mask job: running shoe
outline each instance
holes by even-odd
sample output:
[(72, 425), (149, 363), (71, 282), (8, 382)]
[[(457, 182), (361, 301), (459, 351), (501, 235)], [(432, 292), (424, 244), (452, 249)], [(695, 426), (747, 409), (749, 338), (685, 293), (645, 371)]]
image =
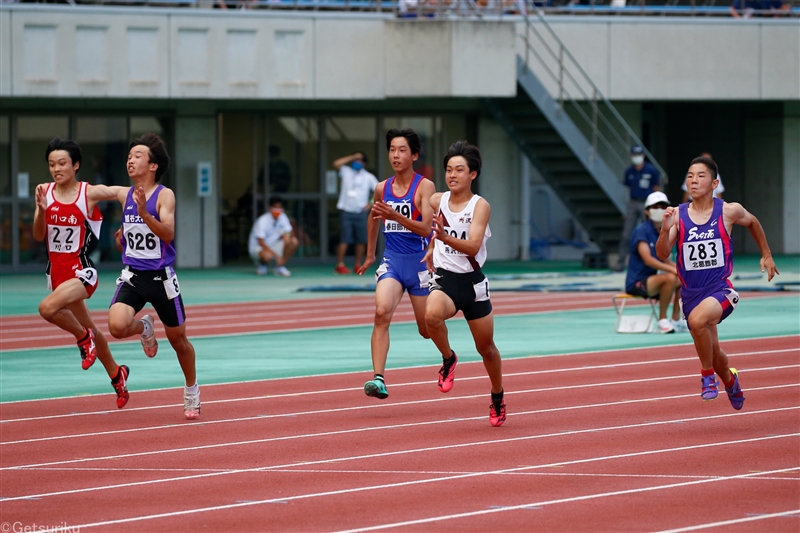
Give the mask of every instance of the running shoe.
[(285, 277), (289, 277), (293, 274), (284, 266), (279, 266), (274, 269), (275, 274), (281, 276)]
[(199, 388), (196, 394), (190, 394), (184, 391), (184, 415), (187, 420), (193, 420), (199, 417), (201, 408)]
[(715, 381), (715, 375), (713, 374), (709, 376), (702, 376), (701, 379), (702, 387), (701, 398), (705, 401), (710, 401), (716, 399), (718, 395), (718, 385), (719, 383)]
[(678, 320), (672, 320), (671, 322), (676, 332), (688, 332), (689, 328), (687, 323), (685, 319), (682, 318)]
[(129, 399), (129, 394), (127, 388), (127, 378), (129, 375), (129, 367), (121, 364), (118, 368), (117, 376), (110, 381), (117, 395), (117, 407), (122, 408), (126, 405)]
[(734, 382), (732, 388), (725, 388), (727, 394), (732, 407), (736, 410), (741, 410), (743, 406), (745, 399), (738, 380), (738, 371), (734, 368), (729, 368), (734, 377)]
[(386, 399), (388, 396), (388, 392), (385, 385), (384, 380), (375, 379), (365, 383), (364, 387), (364, 391), (366, 395), (371, 397), (375, 397), (379, 399)]
[(84, 340), (78, 342), (77, 345), (80, 350), (82, 362), (82, 368), (87, 371), (94, 363), (97, 357), (97, 352), (95, 340), (96, 334), (94, 330), (86, 328), (87, 334)]
[(268, 271), (266, 265), (259, 265), (257, 268), (256, 274), (260, 276), (262, 276), (266, 275)]
[(150, 336), (141, 335), (141, 342), (146, 356), (151, 358), (156, 356), (158, 349), (158, 343), (155, 336), (154, 323), (153, 317), (149, 315), (145, 315), (141, 318), (142, 322), (148, 323), (150, 328)]
[(495, 427), (499, 427), (505, 422), (506, 418), (506, 406), (503, 400), (498, 406), (493, 401), (490, 405), (490, 424)]
[(334, 270), (335, 273), (345, 275), (350, 274), (351, 271), (343, 264), (338, 264)]
[(452, 388), (454, 384), (454, 373), (457, 363), (457, 355), (453, 352), (454, 361), (450, 365), (443, 364), (439, 372), (438, 385), (439, 390), (443, 393), (449, 392)]
[(660, 319), (657, 324), (658, 325), (658, 329), (660, 333), (673, 333), (676, 331), (674, 325), (670, 320), (665, 318), (666, 319)]

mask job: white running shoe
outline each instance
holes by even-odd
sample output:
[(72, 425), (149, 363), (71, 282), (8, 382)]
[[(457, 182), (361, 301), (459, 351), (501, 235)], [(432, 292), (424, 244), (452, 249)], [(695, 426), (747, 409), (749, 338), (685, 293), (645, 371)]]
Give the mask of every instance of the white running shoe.
[(151, 358), (156, 356), (158, 349), (158, 343), (155, 337), (154, 321), (151, 315), (145, 315), (140, 319), (150, 325), (150, 336), (141, 335), (141, 341), (145, 354)]
[(184, 391), (184, 415), (187, 420), (193, 420), (199, 417), (201, 408), (200, 397), (200, 390), (195, 394), (190, 394)]
[(685, 319), (684, 320), (683, 318), (676, 321), (671, 321), (676, 332), (688, 332), (689, 330), (688, 325)]
[(277, 266), (274, 270), (275, 274), (278, 275), (285, 277), (289, 277), (292, 275), (290, 271), (284, 266)]
[(260, 276), (263, 276), (267, 274), (267, 266), (265, 265), (259, 265), (257, 268), (256, 274)]
[(670, 320), (665, 318), (658, 321), (658, 329), (660, 333), (675, 333), (675, 328)]

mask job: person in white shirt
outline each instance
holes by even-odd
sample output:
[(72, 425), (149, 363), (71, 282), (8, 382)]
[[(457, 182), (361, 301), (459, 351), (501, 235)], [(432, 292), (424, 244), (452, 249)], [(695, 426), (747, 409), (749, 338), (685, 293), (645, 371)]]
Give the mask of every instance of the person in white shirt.
[[(714, 197), (722, 199), (722, 195), (725, 190), (725, 188), (722, 183), (721, 178), (719, 174), (717, 174), (718, 185), (714, 190)], [(682, 185), (683, 197), (682, 203), (692, 202), (692, 198), (688, 191), (685, 179)], [(713, 158), (710, 153), (703, 153), (698, 157), (706, 157), (710, 159), (714, 159)]]
[(338, 170), (341, 180), (340, 192), (337, 207), (340, 211), (340, 242), (337, 249), (337, 265), (334, 271), (339, 274), (349, 274), (350, 272), (344, 262), (344, 258), (349, 244), (355, 244), (355, 271), (360, 266), (364, 259), (367, 236), (367, 223), (373, 192), (378, 183), (378, 179), (364, 168), (367, 158), (363, 152), (356, 153), (336, 159), (333, 163), (334, 168)]
[(267, 271), (267, 264), (274, 259), (276, 263), (275, 274), (287, 277), (292, 275), (285, 265), (297, 249), (299, 245), (299, 241), (292, 231), (292, 225), (284, 211), (282, 198), (274, 196), (269, 199), (269, 212), (259, 217), (254, 224), (250, 233), (248, 247), (251, 258), (257, 263), (257, 275), (265, 275)]

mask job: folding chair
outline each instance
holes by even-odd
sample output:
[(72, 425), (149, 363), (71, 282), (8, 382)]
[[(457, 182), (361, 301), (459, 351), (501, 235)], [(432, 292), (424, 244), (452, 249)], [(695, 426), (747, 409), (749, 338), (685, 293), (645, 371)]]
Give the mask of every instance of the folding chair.
[(658, 320), (658, 315), (655, 300), (651, 298), (647, 298), (650, 304), (650, 315), (636, 314), (623, 315), (625, 308), (627, 302), (632, 299), (645, 299), (644, 297), (621, 293), (614, 296), (612, 299), (617, 315), (617, 319), (615, 329), (616, 333), (646, 333), (653, 330)]

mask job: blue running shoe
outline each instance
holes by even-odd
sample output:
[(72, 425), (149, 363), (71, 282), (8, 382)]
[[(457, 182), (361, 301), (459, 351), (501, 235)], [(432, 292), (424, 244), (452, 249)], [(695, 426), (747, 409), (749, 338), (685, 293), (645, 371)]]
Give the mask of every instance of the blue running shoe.
[(384, 381), (379, 379), (375, 379), (365, 383), (364, 387), (364, 391), (366, 395), (371, 397), (375, 397), (379, 399), (386, 399), (388, 396), (388, 394)]
[(741, 410), (743, 406), (745, 399), (738, 380), (738, 371), (734, 368), (729, 368), (734, 377), (734, 385), (730, 388), (725, 388), (728, 397), (732, 406), (735, 410)]
[(701, 377), (702, 388), (701, 397), (704, 401), (710, 401), (716, 399), (718, 395), (718, 385), (719, 383), (715, 381), (715, 375), (712, 374), (711, 376)]

